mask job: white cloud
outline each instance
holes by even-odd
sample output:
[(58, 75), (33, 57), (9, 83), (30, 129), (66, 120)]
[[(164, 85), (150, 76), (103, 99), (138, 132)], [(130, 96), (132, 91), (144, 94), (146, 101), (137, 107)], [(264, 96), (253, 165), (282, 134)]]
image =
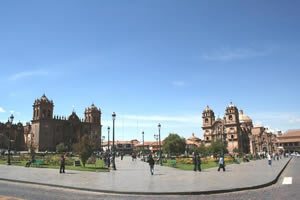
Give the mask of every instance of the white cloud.
[(201, 57), (202, 57), (202, 59), (214, 61), (229, 61), (233, 60), (240, 59), (248, 58), (265, 56), (270, 55), (273, 51), (273, 49), (271, 48), (261, 50), (257, 50), (252, 48), (234, 48), (236, 49), (230, 48), (224, 48), (208, 53), (203, 53)]
[(297, 119), (292, 119), (287, 122), (291, 123), (300, 123), (300, 118), (295, 118)]
[(14, 74), (8, 78), (10, 79), (8, 80), (13, 80), (13, 81), (24, 78), (32, 76), (39, 76), (48, 75), (48, 72), (43, 70), (35, 70), (37, 71), (32, 71), (22, 72)]
[(183, 81), (174, 81), (172, 84), (177, 87), (181, 87), (185, 86), (185, 82)]
[(0, 113), (2, 113), (6, 112), (1, 106), (0, 109)]
[(14, 110), (10, 110), (10, 112), (12, 115), (15, 111)]
[(254, 127), (259, 127), (263, 126), (263, 122), (258, 120), (256, 122), (255, 120)]

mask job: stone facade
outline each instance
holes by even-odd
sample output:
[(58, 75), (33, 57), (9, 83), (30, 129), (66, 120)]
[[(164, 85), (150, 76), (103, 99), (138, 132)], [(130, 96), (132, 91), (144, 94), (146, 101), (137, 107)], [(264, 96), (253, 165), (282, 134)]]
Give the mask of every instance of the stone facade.
[(220, 139), (228, 144), (228, 152), (232, 153), (235, 149), (240, 152), (250, 153), (249, 135), (251, 135), (251, 130), (253, 126), (252, 121), (248, 116), (244, 114), (242, 110), (238, 111), (237, 107), (231, 103), (228, 106), (225, 111), (225, 115), (223, 119), (219, 118), (215, 119), (215, 115), (212, 109), (207, 106), (202, 115), (203, 120), (204, 142), (206, 146), (210, 145), (213, 140)]
[(11, 146), (11, 150), (14, 151), (22, 151), (26, 150), (26, 146), (24, 138), (24, 128), (22, 124), (23, 123), (18, 122), (20, 123), (14, 124), (10, 127), (9, 127), (8, 123), (0, 123), (0, 149), (7, 149), (8, 147), (9, 140), (9, 136), (10, 134)]
[(38, 151), (56, 151), (56, 145), (60, 143), (64, 143), (71, 150), (72, 144), (77, 143), (82, 136), (86, 134), (92, 139), (96, 142), (96, 147), (99, 147), (99, 144), (101, 136), (101, 110), (97, 108), (93, 103), (89, 108), (85, 109), (85, 114), (84, 112), (85, 119), (80, 120), (75, 111), (73, 110), (72, 114), (68, 117), (58, 116), (53, 115), (54, 109), (54, 105), (53, 101), (48, 99), (44, 94), (40, 99), (35, 100), (33, 107), (33, 118), (30, 125), (28, 122), (23, 128), (23, 135), (24, 139), (25, 149), (29, 150), (31, 145)]
[(252, 133), (250, 137), (249, 136), (250, 142), (250, 148), (252, 153), (254, 154), (262, 152), (277, 152), (276, 142), (277, 140), (276, 135), (270, 132), (265, 128), (263, 127), (253, 127), (251, 133)]

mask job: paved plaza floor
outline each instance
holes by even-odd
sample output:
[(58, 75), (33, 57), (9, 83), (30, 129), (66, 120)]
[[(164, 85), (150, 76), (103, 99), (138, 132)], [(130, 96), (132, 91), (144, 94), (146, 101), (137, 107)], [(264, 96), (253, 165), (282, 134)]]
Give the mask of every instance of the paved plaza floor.
[(69, 170), (64, 174), (59, 174), (59, 169), (31, 168), (12, 166), (0, 165), (0, 179), (7, 180), (13, 180), (73, 188), (107, 192), (134, 193), (136, 194), (141, 193), (148, 194), (155, 193), (159, 194), (176, 193), (199, 193), (209, 191), (216, 191), (236, 189), (258, 186), (271, 182), (277, 177), (289, 160), (289, 158), (284, 158), (278, 161), (273, 161), (271, 166), (268, 165), (267, 160), (252, 161), (247, 163), (227, 165), (225, 173), (222, 171), (218, 172), (216, 168), (205, 169), (201, 172), (187, 171), (155, 165), (155, 172), (153, 176), (151, 175), (148, 163), (143, 162), (139, 160), (133, 162), (130, 157), (125, 157), (122, 161), (118, 157), (116, 161), (117, 170), (115, 171), (98, 173), (94, 172), (73, 171)]

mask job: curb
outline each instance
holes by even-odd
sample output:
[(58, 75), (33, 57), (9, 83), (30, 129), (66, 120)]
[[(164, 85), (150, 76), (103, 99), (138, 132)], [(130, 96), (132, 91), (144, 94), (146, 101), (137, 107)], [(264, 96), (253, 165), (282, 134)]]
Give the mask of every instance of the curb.
[(251, 190), (263, 188), (274, 184), (277, 183), (278, 180), (284, 170), (292, 159), (292, 157), (291, 157), (279, 173), (274, 180), (271, 181), (264, 184), (254, 186), (239, 188), (228, 189), (222, 190), (201, 191), (181, 192), (133, 192), (119, 191), (101, 190), (84, 188), (80, 188), (76, 187), (59, 185), (50, 184), (33, 182), (27, 181), (16, 180), (0, 178), (0, 180), (4, 181), (22, 183), (26, 184), (30, 184), (46, 186), (60, 188), (77, 190), (84, 191), (97, 192), (111, 194), (117, 194), (138, 195), (205, 195), (214, 194), (227, 193), (241, 191), (247, 190)]

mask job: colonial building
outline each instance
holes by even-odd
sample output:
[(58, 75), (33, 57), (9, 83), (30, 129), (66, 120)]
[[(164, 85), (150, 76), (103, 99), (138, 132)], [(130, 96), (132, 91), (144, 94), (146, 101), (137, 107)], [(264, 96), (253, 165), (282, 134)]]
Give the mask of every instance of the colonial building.
[(32, 123), (25, 126), (25, 140), (27, 145), (27, 149), (31, 144), (35, 147), (37, 151), (56, 151), (56, 145), (60, 143), (64, 143), (71, 150), (72, 144), (77, 143), (82, 136), (86, 134), (97, 143), (98, 141), (97, 148), (99, 145), (101, 134), (101, 110), (97, 108), (94, 104), (87, 108), (84, 113), (85, 119), (80, 120), (75, 111), (73, 110), (72, 114), (67, 117), (53, 115), (54, 111), (54, 105), (53, 101), (48, 99), (44, 94), (40, 99), (36, 99), (33, 105), (33, 116)]
[(276, 135), (271, 132), (268, 132), (268, 129), (263, 127), (253, 127), (251, 131), (252, 134), (249, 136), (250, 146), (251, 153), (254, 154), (262, 152), (275, 152), (277, 151), (276, 144), (277, 142)]
[(196, 137), (194, 133), (192, 133), (192, 136), (187, 139), (186, 142), (186, 149), (187, 153), (191, 153), (195, 150), (194, 149), (198, 147), (202, 144), (202, 140), (200, 138)]
[(286, 134), (278, 133), (277, 142), (279, 151), (292, 153), (295, 152), (300, 152), (300, 130), (290, 130), (285, 133)]
[(238, 111), (237, 107), (231, 103), (228, 106), (225, 111), (225, 115), (223, 119), (219, 118), (215, 119), (215, 115), (212, 109), (207, 106), (202, 115), (203, 121), (204, 141), (206, 146), (210, 145), (213, 140), (220, 139), (228, 144), (228, 150), (231, 154), (235, 150), (239, 152), (243, 152), (248, 153), (250, 152), (249, 135), (251, 135), (251, 130), (253, 126), (251, 118), (244, 114), (242, 110)]
[(11, 150), (16, 151), (22, 151), (26, 150), (26, 146), (24, 138), (24, 128), (23, 126), (20, 122), (16, 124), (10, 124), (10, 122), (6, 122), (8, 123), (0, 123), (0, 149), (7, 149), (9, 144), (9, 140), (11, 140)]

